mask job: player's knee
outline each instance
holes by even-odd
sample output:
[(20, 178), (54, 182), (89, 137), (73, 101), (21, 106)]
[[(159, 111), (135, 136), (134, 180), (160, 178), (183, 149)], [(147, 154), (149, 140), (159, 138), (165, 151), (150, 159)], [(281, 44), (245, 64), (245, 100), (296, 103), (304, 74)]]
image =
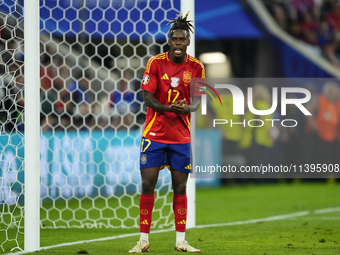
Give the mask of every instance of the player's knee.
[(181, 195), (185, 195), (186, 193), (186, 182), (184, 182), (174, 185), (173, 186), (173, 190), (175, 194)]
[(155, 185), (156, 183), (154, 181), (148, 180), (142, 180), (142, 193), (145, 194), (152, 194), (154, 191)]

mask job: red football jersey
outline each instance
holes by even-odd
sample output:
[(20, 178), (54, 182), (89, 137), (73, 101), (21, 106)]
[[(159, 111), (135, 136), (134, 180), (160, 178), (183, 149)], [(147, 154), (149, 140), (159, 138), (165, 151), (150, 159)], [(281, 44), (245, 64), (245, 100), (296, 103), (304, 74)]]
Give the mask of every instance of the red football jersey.
[[(181, 64), (175, 64), (171, 62), (168, 56), (169, 52), (165, 52), (157, 55), (149, 59), (145, 70), (141, 87), (144, 90), (154, 93), (155, 98), (161, 103), (165, 105), (169, 105), (178, 100), (186, 99), (187, 104), (190, 105), (190, 78), (205, 78), (205, 73), (203, 64), (198, 60), (187, 54), (185, 62)], [(156, 111), (148, 106), (146, 117), (146, 120), (143, 133), (143, 136), (151, 140), (158, 142), (170, 144), (184, 144), (190, 142), (190, 113), (184, 114), (179, 114), (171, 112)]]

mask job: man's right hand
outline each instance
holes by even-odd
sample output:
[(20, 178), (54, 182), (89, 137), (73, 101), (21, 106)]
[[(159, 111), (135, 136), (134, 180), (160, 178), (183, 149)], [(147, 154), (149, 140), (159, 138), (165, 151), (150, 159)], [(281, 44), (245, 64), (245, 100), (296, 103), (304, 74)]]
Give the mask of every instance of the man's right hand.
[(169, 107), (172, 111), (178, 114), (181, 114), (190, 112), (190, 109), (186, 102), (186, 99), (182, 99), (184, 100), (178, 100), (171, 104)]

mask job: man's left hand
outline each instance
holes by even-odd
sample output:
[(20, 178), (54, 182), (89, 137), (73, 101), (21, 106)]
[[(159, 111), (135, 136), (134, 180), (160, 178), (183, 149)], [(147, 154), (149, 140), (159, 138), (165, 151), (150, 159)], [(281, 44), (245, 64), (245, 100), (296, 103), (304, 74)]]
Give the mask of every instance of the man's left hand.
[(172, 111), (178, 114), (181, 114), (190, 112), (190, 109), (186, 102), (186, 99), (182, 99), (184, 100), (178, 100), (173, 103), (169, 106)]

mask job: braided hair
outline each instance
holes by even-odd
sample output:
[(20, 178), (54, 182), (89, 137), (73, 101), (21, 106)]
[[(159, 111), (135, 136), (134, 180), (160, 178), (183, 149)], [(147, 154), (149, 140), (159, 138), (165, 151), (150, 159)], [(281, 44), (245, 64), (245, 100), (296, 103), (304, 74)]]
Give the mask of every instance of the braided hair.
[[(170, 19), (173, 20), (166, 25), (173, 24), (170, 29), (169, 32), (169, 36), (170, 38), (174, 30), (179, 29), (185, 30), (189, 32), (189, 31), (193, 33), (194, 26), (189, 22), (194, 22), (191, 20), (187, 20), (188, 14), (189, 16), (189, 10), (185, 17), (183, 17), (182, 11), (180, 14), (176, 14), (177, 18), (178, 19), (174, 18)], [(189, 35), (190, 37), (190, 32)]]

